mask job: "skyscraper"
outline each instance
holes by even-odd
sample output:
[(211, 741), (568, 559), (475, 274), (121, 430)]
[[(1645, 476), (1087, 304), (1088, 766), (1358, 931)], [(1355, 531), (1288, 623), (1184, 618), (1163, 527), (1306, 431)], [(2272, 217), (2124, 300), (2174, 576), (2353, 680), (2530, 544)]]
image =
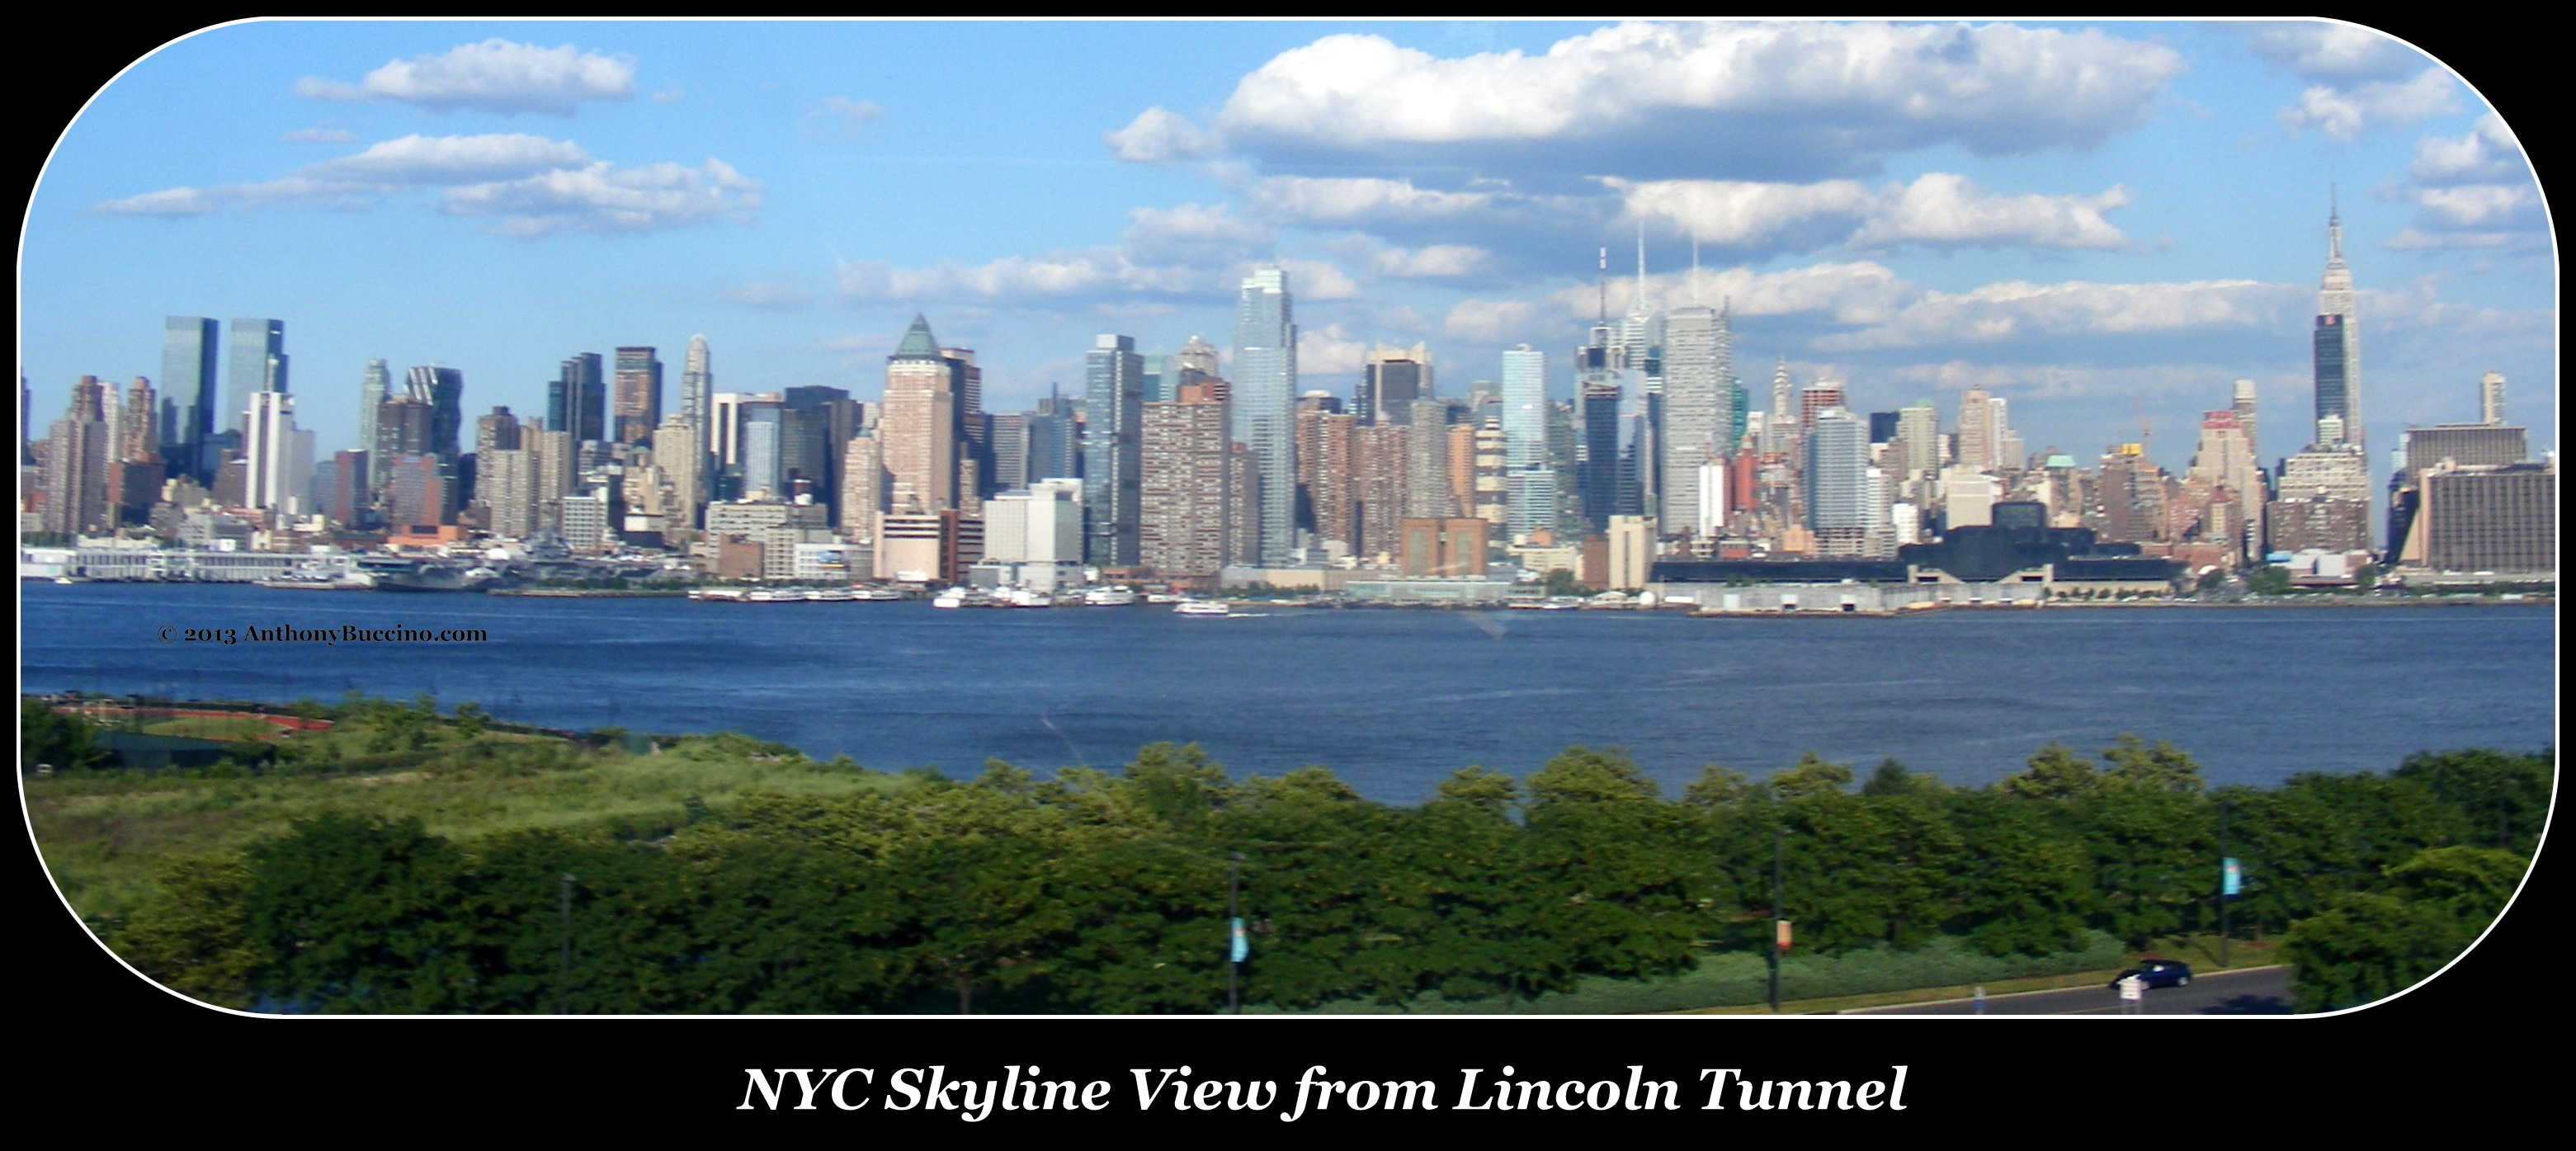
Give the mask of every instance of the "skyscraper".
[[(2330, 255), (2322, 278), (2314, 340), (2315, 413), (2321, 427), (2316, 440), (2322, 444), (2341, 443), (2366, 444), (2361, 414), (2359, 365), (2353, 279), (2343, 257), (2339, 211), (2330, 209), (2328, 232)], [(2325, 422), (2329, 416), (2340, 419), (2340, 434), (2336, 436)]]
[(2237, 418), (2249, 448), (2258, 460), (2262, 457), (2257, 421), (2257, 386), (2254, 380), (2241, 379), (2234, 382), (2231, 407)]
[(1410, 423), (1413, 401), (1434, 394), (1430, 360), (1426, 345), (1417, 344), (1410, 349), (1376, 344), (1367, 355), (1363, 368), (1363, 377), (1354, 412), (1363, 424)]
[(436, 455), (452, 469), (460, 453), (460, 440), (464, 419), (462, 413), (462, 374), (460, 370), (432, 365), (410, 367), (407, 381), (410, 396), (430, 405), (430, 437), (427, 451)]
[(1997, 441), (1991, 397), (1984, 389), (1970, 387), (1960, 401), (1956, 452), (1958, 465), (1981, 471), (1993, 471), (1997, 466)]
[(2481, 423), (2488, 425), (2502, 425), (2505, 421), (2505, 377), (2496, 371), (2487, 371), (2480, 380)]
[(614, 434), (617, 441), (630, 444), (649, 444), (653, 430), (661, 421), (663, 364), (658, 360), (656, 348), (648, 346), (627, 346), (616, 349), (614, 384)]
[(107, 526), (106, 472), (112, 451), (105, 418), (108, 388), (93, 377), (84, 377), (74, 386), (65, 419), (53, 422), (42, 472), (43, 503), (40, 526), (47, 532), (73, 534)]
[(248, 463), (246, 505), (253, 508), (288, 516), (302, 512), (307, 478), (296, 474), (293, 396), (279, 391), (253, 392), (245, 428), (245, 451)]
[(713, 386), (710, 351), (704, 335), (692, 335), (685, 354), (679, 413), (683, 421), (694, 431), (701, 446), (705, 444)]
[(1834, 406), (1819, 410), (1810, 422), (1804, 442), (1808, 453), (1803, 475), (1807, 483), (1807, 525), (1817, 531), (1819, 546), (1828, 554), (1859, 554), (1863, 540), (1862, 532), (1870, 526), (1864, 481), (1869, 455), (1865, 425), (1845, 408)]
[(250, 408), (250, 395), (258, 391), (288, 391), (287, 356), (283, 349), (283, 321), (273, 319), (237, 318), (231, 321), (226, 409), (217, 425), (217, 431), (240, 430)]
[(1665, 322), (1662, 361), (1663, 463), (1662, 528), (1671, 534), (1698, 528), (1700, 466), (1718, 458), (1731, 444), (1731, 390), (1726, 385), (1731, 375), (1731, 315), (1694, 303), (1670, 312)]
[(1296, 467), (1291, 419), (1297, 379), (1296, 352), (1297, 335), (1288, 275), (1284, 268), (1258, 268), (1242, 282), (1235, 338), (1232, 436), (1256, 456), (1259, 498), (1259, 566), (1286, 566), (1294, 544), (1294, 502)]
[(1212, 580), (1232, 558), (1228, 544), (1243, 502), (1232, 486), (1234, 478), (1226, 402), (1176, 402), (1146, 403), (1142, 426), (1145, 471), (1140, 488), (1139, 561), (1165, 579)]
[(887, 510), (897, 514), (931, 514), (956, 507), (957, 447), (954, 375), (923, 315), (917, 315), (893, 355), (888, 357), (887, 377), (877, 434), (888, 479)]
[(1507, 465), (1513, 471), (1545, 466), (1548, 462), (1547, 445), (1545, 378), (1545, 353), (1524, 343), (1503, 353), (1502, 386)]
[(558, 378), (549, 384), (546, 426), (569, 434), (574, 443), (605, 439), (607, 435), (603, 358), (597, 353), (581, 353), (562, 361)]
[(378, 410), (386, 399), (391, 386), (390, 372), (385, 359), (370, 359), (362, 377), (359, 422), (359, 443), (362, 451), (371, 450), (376, 443)]
[(163, 393), (183, 405), (179, 425), (163, 429), (165, 439), (180, 449), (171, 462), (175, 474), (186, 474), (202, 480), (211, 474), (212, 464), (206, 450), (207, 441), (225, 422), (218, 419), (217, 321), (206, 317), (166, 316), (160, 383)]
[(1101, 333), (1085, 358), (1085, 401), (1089, 419), (1084, 432), (1084, 465), (1085, 561), (1094, 565), (1128, 567), (1139, 563), (1140, 506), (1143, 458), (1143, 357), (1136, 352), (1132, 336)]

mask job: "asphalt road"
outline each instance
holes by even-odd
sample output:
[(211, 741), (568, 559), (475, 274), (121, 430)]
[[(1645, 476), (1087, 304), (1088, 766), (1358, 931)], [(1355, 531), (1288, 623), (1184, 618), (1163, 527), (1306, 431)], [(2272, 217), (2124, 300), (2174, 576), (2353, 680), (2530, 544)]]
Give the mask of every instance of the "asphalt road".
[[(2290, 968), (2277, 966), (2224, 972), (2196, 973), (2189, 986), (2151, 989), (2144, 992), (2143, 1013), (2154, 1015), (2216, 1015), (2291, 1014)], [(2105, 986), (1988, 997), (1983, 1012), (1989, 1015), (2119, 1015), (2122, 1010), (2117, 991)], [(1951, 1015), (1975, 1014), (1978, 1008), (1972, 1000), (1854, 1010), (1843, 1014)]]

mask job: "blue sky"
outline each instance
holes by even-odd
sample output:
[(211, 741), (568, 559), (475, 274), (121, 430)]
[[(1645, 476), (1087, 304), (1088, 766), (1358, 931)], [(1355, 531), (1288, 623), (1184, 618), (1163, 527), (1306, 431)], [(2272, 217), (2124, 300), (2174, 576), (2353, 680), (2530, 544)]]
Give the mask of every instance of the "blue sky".
[(1367, 342), (1429, 343), (1444, 392), (1499, 373), (1499, 350), (1523, 340), (1549, 351), (1557, 390), (1591, 308), (1596, 249), (1629, 275), (1642, 222), (1652, 291), (1667, 303), (1735, 301), (1738, 375), (1759, 390), (1782, 355), (1795, 376), (1845, 379), (1856, 406), (1884, 410), (1929, 395), (1950, 415), (1971, 384), (2007, 397), (2026, 441), (2090, 458), (2152, 420), (2155, 456), (2180, 468), (2200, 409), (2225, 407), (2232, 379), (2259, 381), (2267, 459), (2306, 440), (2308, 345), (2330, 184), (2339, 185), (2348, 259), (2359, 283), (2364, 411), (2380, 462), (2404, 424), (2473, 419), (2479, 373), (2500, 370), (2536, 448), (2556, 446), (2555, 260), (2539, 192), (2509, 124), (2447, 67), (2378, 32), (2336, 24), (1875, 25), (1428, 23), (260, 23), (218, 27), (163, 46), (102, 91), (62, 136), (33, 198), (22, 249), (21, 358), (39, 420), (54, 417), (77, 376), (156, 376), (165, 314), (283, 318), (300, 423), (347, 447), (366, 360), (462, 368), (469, 409), (543, 413), (543, 383), (568, 354), (652, 343), (672, 369), (691, 334), (708, 336), (721, 391), (827, 384), (876, 400), (885, 356), (917, 308), (946, 343), (977, 348), (991, 410), (1020, 408), (1054, 381), (1078, 387), (1080, 355), (1100, 331), (1169, 351), (1196, 333), (1229, 343), (1235, 285), (1256, 261), (1288, 266), (1304, 331), (1301, 386), (1348, 393)]

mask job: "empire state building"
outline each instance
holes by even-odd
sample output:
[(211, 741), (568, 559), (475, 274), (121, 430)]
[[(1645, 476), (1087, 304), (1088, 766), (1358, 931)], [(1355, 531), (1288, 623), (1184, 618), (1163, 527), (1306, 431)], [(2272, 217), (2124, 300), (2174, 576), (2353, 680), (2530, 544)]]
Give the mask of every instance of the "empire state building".
[(2364, 445), (2359, 382), (2357, 331), (2353, 280), (2343, 256), (2339, 212), (2331, 207), (2328, 226), (2330, 253), (2323, 275), (2314, 332), (2314, 369), (2316, 440), (2321, 444)]

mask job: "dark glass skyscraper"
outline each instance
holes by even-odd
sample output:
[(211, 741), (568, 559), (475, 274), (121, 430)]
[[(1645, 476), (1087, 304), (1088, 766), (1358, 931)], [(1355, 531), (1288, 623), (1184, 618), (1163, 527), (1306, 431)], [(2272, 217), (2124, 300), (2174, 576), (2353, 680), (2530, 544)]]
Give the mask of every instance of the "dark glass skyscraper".
[(218, 421), (218, 321), (207, 317), (174, 316), (166, 317), (161, 382), (161, 393), (182, 405), (177, 425), (163, 428), (163, 439), (178, 450), (170, 460), (175, 470), (204, 479), (211, 476), (212, 462), (205, 454), (206, 441), (221, 427)]
[(1130, 336), (1102, 334), (1086, 356), (1085, 404), (1089, 417), (1083, 436), (1086, 562), (1105, 566), (1134, 566), (1139, 562), (1144, 388), (1144, 364)]
[(570, 432), (573, 442), (605, 439), (606, 391), (603, 375), (603, 359), (598, 353), (581, 353), (562, 362), (558, 379), (548, 385), (547, 429)]
[(216, 432), (240, 430), (249, 407), (252, 392), (288, 390), (287, 356), (283, 349), (283, 321), (273, 319), (237, 318), (231, 321), (226, 407), (215, 423)]

